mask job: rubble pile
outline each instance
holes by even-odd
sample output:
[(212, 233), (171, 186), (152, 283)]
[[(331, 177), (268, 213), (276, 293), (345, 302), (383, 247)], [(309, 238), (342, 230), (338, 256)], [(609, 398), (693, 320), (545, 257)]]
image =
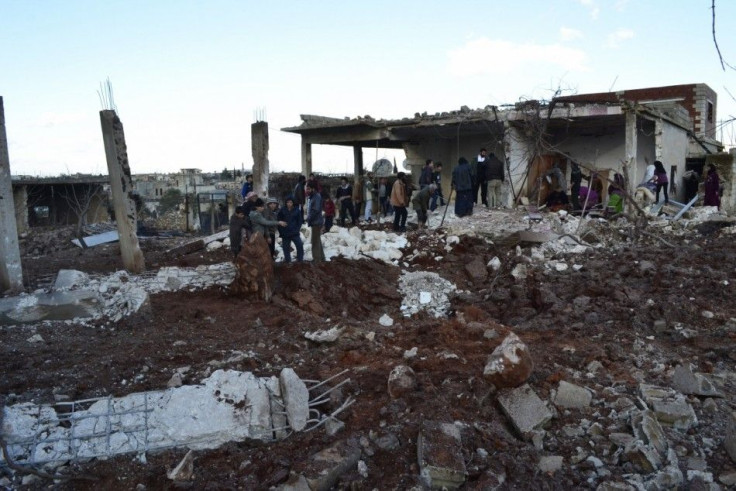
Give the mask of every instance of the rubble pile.
[(456, 286), (443, 278), (435, 272), (403, 272), (399, 280), (399, 289), (403, 296), (401, 310), (406, 318), (424, 310), (436, 318), (446, 316), (450, 308), (450, 296), (457, 290)]

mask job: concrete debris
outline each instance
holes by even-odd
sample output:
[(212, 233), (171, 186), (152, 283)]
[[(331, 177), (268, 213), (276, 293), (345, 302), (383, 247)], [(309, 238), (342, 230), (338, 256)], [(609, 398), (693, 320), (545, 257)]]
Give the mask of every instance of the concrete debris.
[(297, 431), (303, 430), (307, 422), (309, 410), (309, 392), (305, 384), (296, 374), (292, 368), (284, 368), (281, 372), (279, 378), (281, 394), (283, 398), (288, 419), (293, 429)]
[(723, 443), (725, 449), (732, 461), (736, 463), (736, 413), (731, 413), (728, 418), (725, 437)]
[(344, 330), (335, 326), (327, 330), (321, 330), (310, 332), (305, 333), (304, 336), (305, 338), (318, 343), (330, 343), (336, 341), (340, 336)]
[(388, 379), (388, 393), (393, 398), (398, 398), (415, 390), (417, 384), (415, 372), (409, 367), (405, 365), (397, 365), (391, 372)]
[(565, 408), (581, 408), (590, 406), (592, 399), (592, 394), (585, 388), (564, 381), (560, 381), (554, 401), (555, 405)]
[(663, 430), (652, 411), (643, 411), (632, 414), (631, 424), (634, 430), (635, 437), (639, 440), (648, 445), (658, 452), (659, 456), (664, 457), (667, 453), (669, 445), (667, 439)]
[(673, 376), (673, 387), (683, 394), (714, 397), (723, 397), (708, 378), (708, 377), (702, 374), (693, 372), (693, 366), (689, 364), (685, 365), (679, 365), (675, 370)]
[(498, 401), (503, 412), (510, 419), (512, 424), (517, 431), (523, 438), (528, 439), (534, 430), (541, 429), (550, 422), (553, 416), (547, 405), (543, 402), (529, 385), (526, 384), (520, 387), (502, 390), (498, 396)]
[(380, 325), (385, 327), (389, 327), (393, 326), (394, 322), (392, 318), (387, 314), (383, 314), (379, 319), (379, 323)]
[(90, 278), (88, 274), (80, 271), (63, 269), (57, 273), (57, 276), (53, 286), (53, 291), (61, 291), (73, 289), (83, 286), (89, 282)]
[[(408, 272), (404, 271), (399, 279), (399, 289), (403, 296), (401, 310), (406, 318), (421, 311), (426, 311), (437, 318), (445, 316), (449, 310), (450, 306), (449, 296), (456, 291), (456, 285), (440, 277), (437, 273), (420, 271), (416, 272)], [(431, 298), (431, 302), (422, 303), (422, 299), (426, 299), (428, 294)]]
[(167, 472), (168, 479), (178, 482), (188, 481), (192, 478), (194, 473), (193, 466), (193, 450), (189, 450), (185, 456), (175, 468)]
[(339, 441), (309, 458), (308, 468), (304, 473), (307, 482), (311, 491), (328, 491), (333, 488), (343, 474), (355, 468), (360, 459), (361, 451), (357, 446), (352, 445), (345, 441)]
[(435, 421), (423, 420), (421, 424), (417, 442), (417, 449), (420, 481), (430, 489), (457, 489), (465, 483), (466, 477), (466, 469), (462, 451), (462, 442), (459, 428), (454, 424)]
[(698, 420), (692, 407), (689, 403), (682, 399), (678, 400), (662, 400), (653, 402), (653, 409), (658, 421), (678, 429), (687, 430), (698, 424)]
[(516, 387), (522, 384), (528, 380), (533, 370), (533, 362), (528, 347), (521, 341), (517, 335), (513, 333), (509, 333), (499, 346), (498, 345), (488, 359), (483, 373), (484, 377), (492, 383), (498, 388)]
[(544, 473), (553, 474), (562, 468), (565, 459), (561, 456), (544, 456), (540, 458), (538, 465), (539, 470)]
[(41, 335), (37, 334), (35, 334), (27, 339), (26, 341), (29, 343), (41, 343), (45, 342), (45, 341)]

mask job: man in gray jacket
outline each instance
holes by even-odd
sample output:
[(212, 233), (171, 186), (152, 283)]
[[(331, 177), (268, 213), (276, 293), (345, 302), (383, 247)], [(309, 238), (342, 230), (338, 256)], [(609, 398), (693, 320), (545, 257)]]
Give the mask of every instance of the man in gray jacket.
[(311, 230), (311, 237), (312, 255), (314, 263), (322, 263), (325, 259), (321, 239), (321, 232), (324, 221), (322, 213), (322, 199), (320, 193), (317, 192), (312, 181), (308, 181), (305, 188), (305, 192), (309, 199), (309, 205), (307, 209), (307, 224)]

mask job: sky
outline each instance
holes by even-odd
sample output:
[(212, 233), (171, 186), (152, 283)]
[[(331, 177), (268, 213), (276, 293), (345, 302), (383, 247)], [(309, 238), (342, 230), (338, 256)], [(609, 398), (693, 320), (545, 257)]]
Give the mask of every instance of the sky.
[[(548, 99), (558, 87), (564, 95), (704, 82), (718, 93), (717, 120), (736, 118), (736, 70), (722, 69), (713, 40), (711, 0), (497, 0), (413, 1), (391, 0), (356, 1), (144, 0), (0, 0), (0, 94), (3, 98), (11, 169), (13, 175), (49, 176), (78, 173), (107, 174), (99, 117), (101, 84), (110, 79), (116, 108), (124, 125), (130, 165), (134, 174), (198, 168), (208, 172), (252, 167), (250, 127), (259, 114), (269, 123), (271, 171), (300, 171), (300, 137), (280, 130), (301, 124), (300, 113), (344, 118), (369, 115), (378, 119), (410, 117), (419, 112), (438, 112), (511, 103), (524, 99)], [(736, 1), (716, 0), (716, 36), (725, 61), (736, 67), (736, 37), (729, 33), (736, 17)], [(316, 172), (352, 172), (352, 149), (314, 145), (313, 168)], [(367, 168), (378, 158), (403, 158), (399, 151), (365, 149), (363, 158)], [(736, 143), (736, 127), (729, 125), (718, 135), (728, 146)]]

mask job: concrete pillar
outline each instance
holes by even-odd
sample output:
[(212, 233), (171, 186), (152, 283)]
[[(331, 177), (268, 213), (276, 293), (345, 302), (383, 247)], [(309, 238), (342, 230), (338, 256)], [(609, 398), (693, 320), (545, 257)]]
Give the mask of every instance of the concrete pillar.
[(102, 110), (100, 114), (103, 139), (112, 194), (113, 206), (119, 237), (122, 258), (124, 267), (129, 271), (135, 273), (142, 273), (145, 269), (144, 257), (139, 245), (137, 234), (137, 215), (135, 202), (133, 198), (133, 186), (128, 159), (123, 127), (122, 123), (114, 110)]
[(23, 281), (14, 202), (10, 169), (9, 156), (5, 123), (3, 99), (0, 95), (0, 199), (0, 232), (2, 236), (0, 240), (0, 290), (17, 292), (23, 290)]
[(303, 175), (308, 176), (312, 173), (312, 148), (311, 144), (306, 142), (302, 136), (301, 145), (301, 155), (302, 163), (301, 161), (302, 173)]
[(21, 186), (13, 187), (13, 196), (16, 220), (17, 231), (19, 235), (27, 232), (29, 228), (28, 215), (28, 199), (27, 186), (23, 185)]
[[(503, 197), (503, 202), (506, 206), (515, 205), (514, 200), (522, 196), (526, 196), (530, 190), (534, 188), (534, 183), (530, 183), (527, 176), (531, 160), (530, 144), (525, 137), (523, 131), (514, 126), (509, 126), (505, 128), (504, 137), (504, 152), (505, 156), (506, 170), (510, 175), (508, 175), (508, 182), (504, 182), (504, 187), (505, 193)], [(496, 156), (501, 158), (501, 154)]]
[(354, 176), (357, 177), (363, 175), (363, 161), (362, 146), (353, 146), (354, 156)]
[(252, 124), (251, 129), (252, 155), (254, 163), (253, 168), (253, 187), (255, 192), (260, 196), (268, 196), (269, 166), (268, 152), (269, 150), (269, 140), (268, 123), (264, 121), (260, 121)]
[[(631, 195), (633, 190), (632, 185), (633, 174), (636, 170), (637, 156), (637, 116), (635, 111), (630, 110), (626, 112), (625, 127), (625, 159), (622, 167), (624, 179), (626, 184), (626, 193)], [(628, 204), (625, 201), (624, 205), (626, 209)]]

